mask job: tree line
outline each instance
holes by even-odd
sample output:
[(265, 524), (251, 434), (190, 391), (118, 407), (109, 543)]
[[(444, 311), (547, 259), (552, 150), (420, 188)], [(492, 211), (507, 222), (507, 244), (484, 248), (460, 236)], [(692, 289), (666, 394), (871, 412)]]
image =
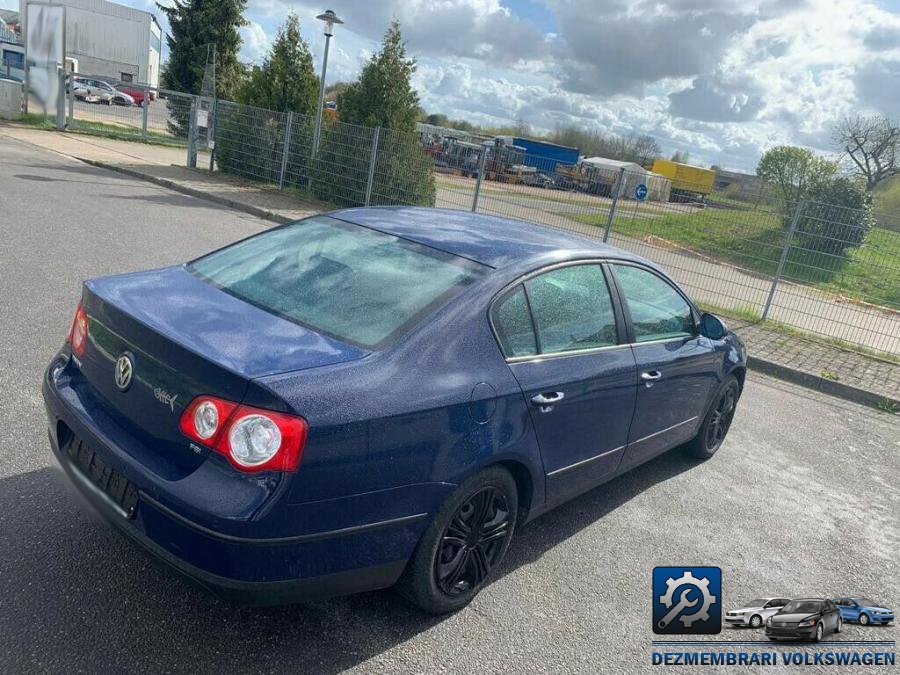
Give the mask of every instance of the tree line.
[[(248, 0), (174, 0), (171, 6), (156, 5), (168, 18), (171, 30), (167, 37), (169, 59), (162, 78), (162, 87), (189, 93), (200, 94), (209, 44), (216, 47), (215, 91), (218, 98), (280, 112), (291, 111), (299, 115), (314, 115), (317, 107), (319, 80), (308, 43), (301, 36), (299, 17), (291, 11), (279, 28), (268, 53), (259, 65), (244, 66), (237, 59), (241, 41), (238, 29), (247, 23), (243, 16)], [(418, 95), (410, 81), (416, 67), (415, 59), (407, 57), (399, 22), (394, 20), (387, 29), (380, 50), (372, 56), (355, 82), (332, 85), (331, 91), (336, 94), (343, 123), (413, 132), (420, 112)]]
[[(873, 207), (875, 189), (900, 174), (900, 125), (886, 117), (855, 115), (842, 119), (832, 130), (832, 139), (838, 152), (837, 159), (825, 157), (805, 148), (784, 145), (771, 148), (764, 153), (757, 167), (757, 175), (775, 188), (784, 203), (784, 226), (798, 232), (809, 248), (831, 254), (841, 254), (845, 249), (863, 244), (869, 231), (877, 222)], [(850, 170), (841, 172), (842, 165)]]

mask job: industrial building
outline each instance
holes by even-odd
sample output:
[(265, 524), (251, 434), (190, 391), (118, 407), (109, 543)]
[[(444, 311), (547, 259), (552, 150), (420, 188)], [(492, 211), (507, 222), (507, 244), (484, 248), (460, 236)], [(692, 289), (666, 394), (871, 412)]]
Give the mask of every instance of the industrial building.
[[(65, 36), (66, 42), (66, 56), (75, 62), (79, 73), (112, 78), (126, 82), (145, 83), (155, 88), (159, 86), (162, 31), (153, 14), (104, 0), (42, 0), (47, 4), (66, 6)], [(26, 20), (26, 0), (20, 0), (19, 20), (23, 28)]]

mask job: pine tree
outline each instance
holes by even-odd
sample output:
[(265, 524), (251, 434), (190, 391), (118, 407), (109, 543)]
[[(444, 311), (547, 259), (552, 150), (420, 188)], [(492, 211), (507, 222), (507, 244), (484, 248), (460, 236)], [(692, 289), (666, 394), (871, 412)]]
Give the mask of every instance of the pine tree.
[(291, 111), (304, 115), (315, 114), (318, 92), (318, 79), (315, 75), (312, 56), (307, 43), (301, 38), (299, 18), (291, 12), (280, 28), (269, 54), (261, 67), (255, 65), (240, 90), (237, 100), (248, 105), (284, 112)]
[(351, 84), (338, 99), (338, 108), (341, 121), (353, 124), (413, 132), (419, 115), (419, 99), (409, 80), (416, 69), (415, 59), (407, 58), (405, 45), (402, 39), (399, 22), (395, 19), (386, 31), (380, 52), (374, 55), (364, 67), (358, 81)]
[(216, 45), (216, 94), (218, 98), (233, 99), (243, 74), (243, 68), (237, 59), (241, 41), (238, 29), (246, 23), (243, 16), (247, 0), (175, 0), (170, 7), (157, 4), (158, 9), (167, 15), (171, 32), (166, 38), (169, 51), (169, 57), (163, 80), (163, 87), (184, 93), (199, 94), (207, 57), (207, 51), (210, 45)]

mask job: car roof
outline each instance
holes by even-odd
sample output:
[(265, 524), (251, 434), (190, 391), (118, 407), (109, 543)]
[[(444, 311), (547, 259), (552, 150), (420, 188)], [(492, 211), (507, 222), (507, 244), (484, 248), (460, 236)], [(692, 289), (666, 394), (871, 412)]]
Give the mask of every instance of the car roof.
[(539, 262), (543, 259), (564, 260), (590, 256), (616, 258), (637, 261), (652, 265), (649, 261), (623, 250), (605, 244), (593, 238), (531, 222), (458, 210), (420, 207), (371, 207), (340, 210), (326, 215), (407, 239), (496, 268), (527, 262)]

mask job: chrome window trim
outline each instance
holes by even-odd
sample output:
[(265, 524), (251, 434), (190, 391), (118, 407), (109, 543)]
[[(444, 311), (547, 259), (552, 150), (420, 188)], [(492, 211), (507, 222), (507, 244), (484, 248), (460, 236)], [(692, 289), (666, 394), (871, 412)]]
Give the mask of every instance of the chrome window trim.
[[(626, 260), (612, 260), (608, 263), (613, 267), (617, 265), (637, 267), (654, 275), (675, 291), (688, 306), (691, 312), (695, 331), (691, 337), (698, 337), (700, 328), (699, 323), (700, 317), (702, 313), (692, 300), (674, 281), (659, 271), (638, 262)], [(628, 299), (623, 290), (619, 288), (623, 308), (627, 307)], [(659, 340), (649, 340), (644, 342), (635, 342), (631, 344), (650, 344)], [(620, 285), (616, 273), (615, 269), (613, 269), (617, 285)], [(664, 338), (658, 341), (666, 341), (673, 338)], [(632, 326), (633, 331), (633, 321)]]
[[(689, 336), (678, 336), (638, 342), (622, 342), (618, 344), (579, 350), (575, 350), (510, 357), (506, 356), (494, 322), (494, 307), (519, 285), (523, 285), (527, 280), (553, 270), (569, 266), (590, 264), (599, 265), (630, 265), (645, 270), (655, 275), (670, 286), (688, 304), (694, 319), (695, 329), (699, 330), (698, 323), (700, 313), (693, 301), (671, 280), (662, 273), (638, 261), (612, 257), (586, 258), (554, 263), (522, 275), (506, 285), (493, 296), (488, 307), (488, 319), (490, 328), (495, 340), (507, 364), (521, 363), (574, 356), (591, 355), (621, 348), (689, 340), (699, 337), (699, 333)], [(604, 278), (610, 296), (619, 290), (611, 288)], [(536, 346), (538, 338), (536, 326), (533, 326)], [(624, 296), (619, 299), (623, 305), (628, 300)], [(624, 340), (627, 336), (621, 336)]]
[[(524, 286), (525, 282), (537, 276), (562, 268), (579, 265), (596, 265), (600, 267), (603, 274), (602, 265), (610, 261), (610, 258), (585, 258), (554, 263), (522, 275), (506, 285), (495, 294), (488, 305), (488, 319), (490, 328), (497, 344), (507, 363), (521, 359), (532, 359), (541, 358), (551, 355), (546, 353), (515, 357), (506, 357), (494, 320), (494, 310), (496, 305), (504, 299), (509, 292), (519, 285)], [(625, 342), (619, 344), (580, 350), (571, 350), (564, 352), (556, 352), (552, 354), (581, 354), (625, 346)], [(615, 313), (615, 304), (613, 300), (613, 289), (609, 286), (604, 274), (604, 281)], [(535, 344), (539, 345), (539, 338), (536, 325), (532, 324), (535, 332)], [(529, 300), (529, 311), (533, 321), (533, 314), (530, 309), (530, 298)], [(527, 289), (525, 289), (526, 299), (528, 296)]]
[(582, 350), (572, 350), (568, 351), (538, 354), (529, 356), (509, 357), (505, 359), (508, 364), (520, 363), (533, 361), (537, 362), (546, 359), (555, 359), (576, 356), (587, 355), (629, 347), (641, 346), (652, 344), (659, 344), (671, 342), (682, 342), (697, 338), (697, 336), (679, 336), (681, 337), (663, 338), (657, 340), (640, 342), (630, 342)]

